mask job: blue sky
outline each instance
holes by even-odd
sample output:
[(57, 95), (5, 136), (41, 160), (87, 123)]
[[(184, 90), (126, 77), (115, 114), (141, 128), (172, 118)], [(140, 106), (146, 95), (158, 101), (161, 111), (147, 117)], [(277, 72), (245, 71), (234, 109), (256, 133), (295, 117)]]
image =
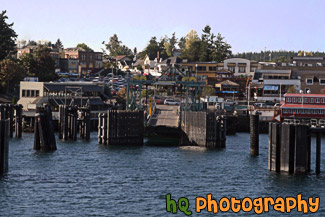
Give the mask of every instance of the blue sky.
[(65, 47), (72, 47), (79, 43), (83, 42), (99, 52), (103, 48), (102, 41), (107, 41), (115, 32), (123, 43), (131, 48), (136, 47), (140, 50), (144, 48), (152, 36), (161, 37), (165, 35), (171, 36), (174, 31), (179, 39), (192, 29), (196, 30), (200, 34), (204, 26), (209, 24), (215, 34), (220, 32), (231, 45), (234, 53), (252, 51), (271, 50), (283, 49), (288, 50), (325, 51), (325, 12), (325, 1), (319, 0), (270, 0), (266, 1), (258, 0), (177, 0), (154, 0), (129, 0), (120, 1), (102, 0), (20, 0), (0, 0), (0, 10), (6, 10), (10, 22), (14, 22), (14, 28), (20, 39), (33, 40), (40, 40), (45, 39), (54, 42), (60, 37)]

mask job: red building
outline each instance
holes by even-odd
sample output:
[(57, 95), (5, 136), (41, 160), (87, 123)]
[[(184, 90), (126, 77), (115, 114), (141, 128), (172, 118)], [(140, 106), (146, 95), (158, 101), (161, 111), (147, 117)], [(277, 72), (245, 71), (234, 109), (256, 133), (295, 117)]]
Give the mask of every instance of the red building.
[(323, 118), (325, 117), (325, 94), (302, 94), (292, 93), (288, 93), (284, 95), (285, 99), (284, 103), (281, 107), (281, 117), (284, 118)]

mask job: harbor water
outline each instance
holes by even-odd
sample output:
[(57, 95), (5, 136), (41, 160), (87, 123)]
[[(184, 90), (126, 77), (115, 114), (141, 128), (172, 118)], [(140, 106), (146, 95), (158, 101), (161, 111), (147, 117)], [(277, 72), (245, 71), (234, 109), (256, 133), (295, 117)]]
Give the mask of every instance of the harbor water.
[[(216, 200), (224, 197), (249, 198), (266, 197), (294, 197), (301, 192), (304, 199), (311, 197), (320, 197), (320, 206), (318, 211), (308, 216), (325, 216), (325, 137), (322, 142), (321, 175), (315, 175), (315, 138), (312, 139), (312, 155), (311, 163), (312, 171), (306, 175), (293, 175), (279, 174), (268, 171), (268, 134), (260, 134), (260, 154), (257, 158), (250, 155), (249, 133), (239, 133), (227, 137), (227, 144), (225, 149), (219, 150), (208, 150), (196, 147), (162, 147), (152, 146), (130, 147), (110, 147), (97, 144), (97, 134), (92, 132), (90, 141), (79, 140), (75, 142), (57, 140), (57, 151), (49, 153), (37, 152), (33, 150), (33, 134), (24, 133), (22, 139), (10, 139), (9, 162), (9, 173), (0, 179), (0, 216), (171, 216), (186, 216), (181, 211), (176, 214), (166, 213), (166, 194), (170, 193), (173, 199), (188, 197), (190, 204), (189, 208), (195, 216), (257, 216), (253, 211), (248, 213), (243, 212), (235, 214), (231, 212), (213, 214), (203, 210), (199, 213), (195, 213), (195, 197), (200, 196), (204, 197), (211, 193)], [(295, 211), (287, 214), (276, 212), (271, 209), (270, 213), (264, 213), (260, 216), (307, 216)]]

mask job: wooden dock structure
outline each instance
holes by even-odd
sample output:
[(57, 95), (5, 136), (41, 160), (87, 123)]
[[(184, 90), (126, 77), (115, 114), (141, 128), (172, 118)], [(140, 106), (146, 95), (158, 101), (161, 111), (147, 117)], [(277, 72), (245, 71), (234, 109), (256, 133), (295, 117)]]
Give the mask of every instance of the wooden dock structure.
[(99, 115), (98, 136), (98, 143), (106, 145), (143, 145), (144, 121), (144, 112), (142, 111), (109, 110), (107, 113), (103, 113)]
[(37, 110), (34, 128), (35, 126), (34, 133), (34, 148), (35, 150), (48, 151), (53, 151), (57, 149), (56, 145), (56, 141), (54, 133), (53, 123), (52, 116), (51, 108), (49, 105), (45, 105), (47, 106), (37, 108)]
[(269, 128), (269, 152), (268, 167), (271, 171), (292, 173), (297, 174), (309, 172), (311, 169), (311, 135), (314, 134), (316, 135), (316, 162), (315, 169), (316, 175), (320, 173), (321, 140), (321, 134), (325, 133), (325, 128), (314, 128), (307, 125), (292, 124), (280, 123), (270, 123)]

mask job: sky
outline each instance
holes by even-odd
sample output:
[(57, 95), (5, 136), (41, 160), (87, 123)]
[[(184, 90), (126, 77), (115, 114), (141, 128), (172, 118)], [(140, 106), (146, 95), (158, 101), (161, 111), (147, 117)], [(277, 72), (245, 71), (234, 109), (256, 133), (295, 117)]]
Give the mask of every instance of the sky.
[(85, 43), (96, 51), (100, 51), (104, 48), (103, 41), (107, 42), (112, 35), (116, 34), (123, 44), (132, 49), (137, 46), (138, 52), (145, 48), (151, 37), (155, 36), (159, 39), (166, 35), (170, 37), (174, 31), (178, 39), (184, 36), (192, 29), (196, 30), (200, 36), (205, 25), (210, 25), (213, 33), (220, 33), (231, 46), (233, 53), (244, 52), (258, 52), (262, 50), (286, 50), (325, 51), (325, 12), (325, 1), (321, 0), (217, 0), (153, 0), (114, 0), (29, 0), (0, 0), (0, 11), (7, 10), (8, 22), (14, 22), (13, 28), (18, 35), (18, 39), (33, 40), (48, 40), (54, 43), (59, 37), (65, 48), (74, 47), (79, 43)]

